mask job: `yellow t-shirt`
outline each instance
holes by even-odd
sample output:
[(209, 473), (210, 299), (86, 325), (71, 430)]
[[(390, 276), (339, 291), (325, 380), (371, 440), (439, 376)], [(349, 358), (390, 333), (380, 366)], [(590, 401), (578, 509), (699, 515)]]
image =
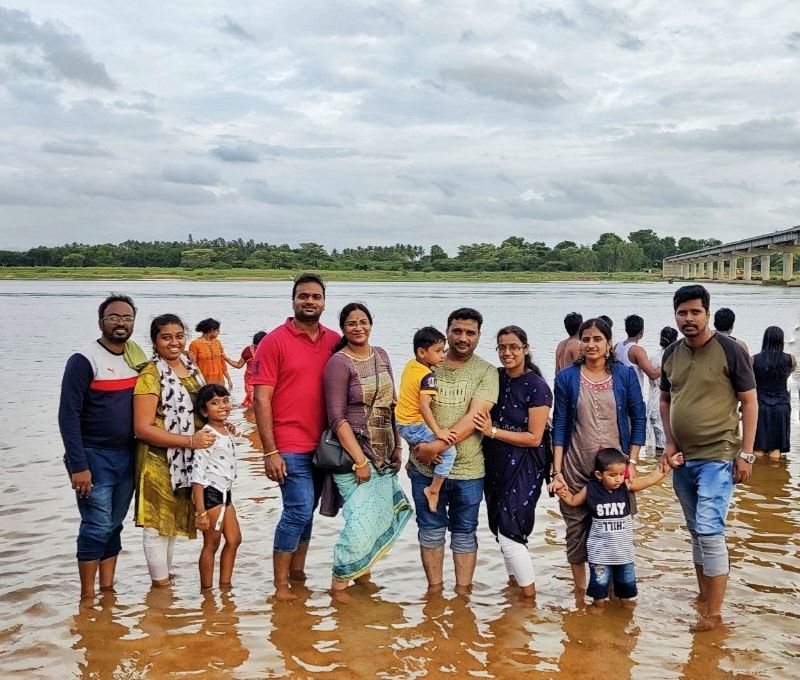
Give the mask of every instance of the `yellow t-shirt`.
[(437, 395), (436, 379), (432, 369), (413, 358), (406, 365), (402, 374), (395, 414), (396, 419), (399, 424), (408, 425), (425, 422), (419, 409), (419, 400), (420, 394)]

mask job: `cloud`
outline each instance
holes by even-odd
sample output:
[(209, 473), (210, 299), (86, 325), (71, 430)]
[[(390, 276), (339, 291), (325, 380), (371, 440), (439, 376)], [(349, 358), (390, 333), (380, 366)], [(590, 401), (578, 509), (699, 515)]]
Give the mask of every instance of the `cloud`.
[(256, 36), (245, 29), (228, 15), (223, 15), (219, 27), (220, 31), (240, 41), (250, 43), (256, 43), (257, 39)]
[(562, 28), (572, 29), (576, 27), (575, 21), (568, 16), (562, 8), (556, 8), (548, 6), (542, 6), (522, 12), (521, 16), (528, 21), (534, 24), (546, 24), (558, 26)]
[(178, 184), (183, 184), (205, 186), (213, 186), (220, 183), (220, 178), (217, 172), (213, 169), (205, 166), (195, 165), (188, 165), (180, 166), (173, 165), (164, 167), (160, 177), (166, 181)]
[(639, 51), (645, 46), (644, 42), (636, 36), (628, 33), (622, 32), (615, 44), (622, 49), (630, 51)]
[(276, 205), (312, 207), (339, 207), (342, 205), (337, 201), (296, 191), (281, 191), (273, 189), (266, 181), (258, 179), (248, 179), (242, 184), (241, 193), (245, 196), (261, 203)]
[[(116, 89), (117, 85), (107, 72), (105, 66), (93, 58), (87, 51), (80, 37), (51, 22), (35, 23), (28, 12), (0, 7), (0, 46), (19, 46), (27, 48), (26, 59), (19, 55), (14, 55), (9, 63), (12, 69), (25, 76), (43, 79), (49, 73), (53, 79), (71, 81), (91, 87), (110, 90)], [(37, 64), (36, 57), (42, 61)]]
[(220, 160), (230, 163), (259, 163), (261, 158), (261, 150), (260, 145), (250, 144), (238, 144), (236, 145), (219, 145), (210, 150), (210, 154)]
[(559, 91), (566, 88), (565, 83), (556, 75), (542, 71), (533, 66), (509, 60), (498, 63), (474, 63), (458, 67), (442, 68), (440, 74), (443, 78), (459, 82), (478, 95), (536, 107), (545, 108), (558, 105), (566, 101)]
[(113, 157), (114, 154), (100, 147), (97, 141), (84, 138), (75, 138), (71, 139), (62, 139), (57, 141), (45, 142), (41, 145), (41, 150), (47, 153), (75, 156), (92, 157)]
[(800, 152), (800, 125), (796, 119), (787, 116), (779, 118), (750, 120), (734, 124), (725, 124), (712, 128), (698, 128), (682, 130), (669, 130), (659, 129), (655, 131), (636, 134), (624, 141), (645, 145), (650, 145), (654, 143), (666, 144), (684, 149), (735, 152), (774, 152), (784, 154), (788, 152)]

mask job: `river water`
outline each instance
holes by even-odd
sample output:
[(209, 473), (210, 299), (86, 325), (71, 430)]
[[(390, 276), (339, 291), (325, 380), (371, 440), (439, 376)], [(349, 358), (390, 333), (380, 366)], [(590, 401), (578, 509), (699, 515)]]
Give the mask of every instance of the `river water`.
[[(295, 603), (270, 601), (272, 533), (281, 508), (278, 487), (263, 476), (253, 435), (241, 437), (236, 500), (244, 536), (231, 592), (200, 596), (196, 561), (201, 543), (180, 540), (176, 553), (178, 580), (172, 591), (150, 591), (139, 531), (128, 517), (115, 594), (104, 594), (93, 609), (79, 612), (74, 543), (78, 516), (61, 460), (62, 450), (56, 419), (61, 372), (69, 354), (97, 336), (96, 306), (111, 290), (132, 294), (140, 310), (134, 336), (146, 348), (149, 320), (158, 313), (177, 312), (192, 326), (207, 315), (222, 320), (222, 341), (229, 355), (236, 357), (255, 331), (274, 328), (290, 314), (290, 281), (282, 282), (208, 282), (154, 281), (120, 282), (0, 281), (0, 363), (6, 388), (0, 434), (4, 476), (0, 505), (0, 677), (49, 678), (419, 678), (424, 677), (661, 679), (800, 678), (800, 617), (798, 537), (800, 526), (800, 437), (793, 435), (793, 451), (779, 463), (757, 462), (752, 483), (737, 490), (729, 517), (732, 569), (726, 604), (727, 626), (710, 633), (692, 636), (694, 576), (683, 518), (669, 480), (640, 494), (636, 533), (640, 602), (633, 613), (612, 604), (599, 614), (575, 603), (563, 550), (563, 527), (555, 501), (543, 496), (530, 546), (535, 556), (538, 594), (535, 605), (521, 605), (507, 585), (501, 557), (483, 518), (474, 593), (467, 599), (454, 596), (452, 566), (447, 563), (445, 594), (427, 599), (413, 521), (373, 577), (378, 589), (353, 588), (354, 604), (333, 606), (327, 593), (333, 547), (342, 519), (318, 518), (309, 558), (307, 590)], [(443, 328), (449, 310), (471, 305), (485, 313), (485, 327), (478, 353), (495, 363), (493, 331), (511, 322), (527, 329), (536, 360), (552, 385), (554, 347), (563, 335), (562, 316), (573, 310), (589, 315), (608, 314), (621, 332), (625, 315), (636, 312), (646, 320), (645, 347), (655, 349), (660, 327), (672, 321), (671, 296), (675, 287), (665, 283), (631, 284), (598, 282), (534, 284), (398, 284), (331, 283), (324, 322), (335, 327), (338, 310), (350, 300), (367, 301), (375, 318), (373, 342), (386, 348), (398, 373), (409, 356), (412, 330), (430, 323)], [(781, 325), (791, 337), (800, 318), (799, 290), (712, 284), (712, 307), (730, 306), (738, 313), (735, 334), (757, 350), (766, 325)], [(254, 426), (239, 409), (233, 416), (246, 433)], [(242, 373), (233, 371), (237, 397), (242, 393)]]

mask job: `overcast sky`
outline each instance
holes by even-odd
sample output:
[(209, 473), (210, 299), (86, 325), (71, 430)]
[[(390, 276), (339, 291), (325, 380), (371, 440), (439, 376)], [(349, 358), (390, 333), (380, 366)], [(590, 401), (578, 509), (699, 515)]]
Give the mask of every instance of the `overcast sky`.
[(686, 0), (519, 2), (276, 0), (250, 2), (81, 0), (77, 2), (0, 0), (0, 248), (19, 248), (66, 243), (225, 237), (294, 244), (311, 240), (329, 247), (402, 242), (441, 245), (453, 255), (458, 244), (520, 236), (529, 240), (594, 242), (600, 233), (652, 228), (663, 235), (737, 239), (800, 224), (800, 3), (796, 0)]

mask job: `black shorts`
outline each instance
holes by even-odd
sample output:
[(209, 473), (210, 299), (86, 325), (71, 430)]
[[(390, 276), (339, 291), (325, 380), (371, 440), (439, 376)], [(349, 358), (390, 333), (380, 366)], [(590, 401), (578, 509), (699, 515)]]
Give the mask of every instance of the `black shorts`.
[(230, 491), (224, 494), (217, 489), (211, 486), (206, 486), (203, 491), (203, 497), (205, 510), (208, 510), (218, 506), (224, 503), (226, 507), (231, 505), (232, 501), (232, 495)]

